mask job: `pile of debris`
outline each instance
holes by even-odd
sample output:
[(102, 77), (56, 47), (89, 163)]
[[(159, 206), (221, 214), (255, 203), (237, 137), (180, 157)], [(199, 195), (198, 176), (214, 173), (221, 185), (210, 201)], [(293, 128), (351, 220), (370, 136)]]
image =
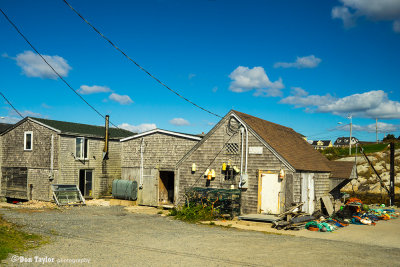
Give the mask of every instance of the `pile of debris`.
[(310, 215), (300, 211), (301, 204), (295, 206), (286, 212), (279, 215), (276, 219), (272, 221), (272, 227), (278, 230), (284, 229), (285, 230), (294, 230), (307, 229), (311, 231), (330, 232), (334, 231), (342, 227), (348, 226), (349, 224), (366, 225), (375, 225), (378, 220), (388, 220), (398, 218), (400, 214), (399, 212), (392, 208), (385, 208), (385, 205), (377, 206), (363, 204), (361, 200), (356, 198), (349, 198), (345, 205), (341, 207), (339, 211), (335, 213), (331, 212), (326, 216), (319, 211)]
[(277, 220), (273, 221), (272, 224), (272, 228), (274, 228), (278, 230), (284, 229), (285, 230), (299, 230), (303, 228), (307, 223), (316, 219), (316, 217), (312, 215), (309, 215), (305, 213), (300, 211), (300, 209), (303, 204), (304, 203), (300, 203), (287, 211), (279, 215)]
[(385, 205), (383, 204), (379, 207), (370, 206), (362, 203), (361, 199), (354, 198), (350, 198), (346, 203), (340, 210), (332, 215), (326, 219), (322, 217), (320, 220), (314, 220), (306, 224), (305, 228), (311, 231), (331, 232), (341, 227), (349, 226), (349, 224), (364, 225), (376, 225), (376, 222), (380, 220), (388, 220), (398, 218), (400, 214), (399, 212), (392, 208), (385, 208)]

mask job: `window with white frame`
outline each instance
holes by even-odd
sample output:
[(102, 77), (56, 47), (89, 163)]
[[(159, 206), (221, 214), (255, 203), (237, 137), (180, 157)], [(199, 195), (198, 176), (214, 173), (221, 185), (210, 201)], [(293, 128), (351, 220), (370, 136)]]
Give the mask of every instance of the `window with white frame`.
[(76, 153), (75, 155), (77, 159), (87, 159), (88, 157), (88, 139), (87, 139), (83, 137), (77, 137), (76, 140)]
[(33, 132), (31, 131), (27, 131), (25, 132), (24, 133), (24, 150), (31, 151), (33, 146)]

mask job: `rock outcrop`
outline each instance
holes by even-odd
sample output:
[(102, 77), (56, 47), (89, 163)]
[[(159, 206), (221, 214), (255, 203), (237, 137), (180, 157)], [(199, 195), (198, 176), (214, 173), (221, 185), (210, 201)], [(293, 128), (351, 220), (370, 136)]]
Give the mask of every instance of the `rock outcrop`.
[[(339, 161), (357, 161), (357, 168), (358, 178), (353, 180), (344, 187), (343, 187), (342, 191), (350, 191), (366, 193), (386, 193), (386, 190), (382, 187), (379, 179), (367, 162), (363, 155), (359, 154), (356, 160), (355, 157), (348, 157), (337, 160)], [(390, 178), (390, 154), (389, 150), (384, 152), (377, 152), (367, 156), (378, 173), (381, 177), (384, 184), (389, 188)], [(395, 194), (400, 193), (400, 149), (395, 149)]]

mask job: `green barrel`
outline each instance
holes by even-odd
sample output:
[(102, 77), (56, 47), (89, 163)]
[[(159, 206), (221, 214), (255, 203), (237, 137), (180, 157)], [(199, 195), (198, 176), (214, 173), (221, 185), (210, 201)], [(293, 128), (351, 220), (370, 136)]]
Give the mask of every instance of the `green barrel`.
[(127, 180), (115, 179), (117, 180), (113, 180), (112, 187), (112, 196), (117, 199), (132, 200), (136, 200), (137, 198), (137, 192), (138, 188), (137, 183), (136, 181), (131, 181)]

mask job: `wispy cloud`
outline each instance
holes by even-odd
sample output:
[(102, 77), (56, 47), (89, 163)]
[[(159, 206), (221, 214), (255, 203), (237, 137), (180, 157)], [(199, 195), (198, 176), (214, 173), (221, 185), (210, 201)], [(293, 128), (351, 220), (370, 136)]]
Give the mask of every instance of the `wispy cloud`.
[(122, 123), (122, 124), (117, 126), (120, 128), (125, 129), (135, 133), (139, 133), (155, 129), (157, 128), (156, 124), (152, 123), (145, 123), (138, 125), (133, 125), (126, 123)]
[(372, 21), (391, 21), (393, 25), (393, 30), (396, 32), (400, 32), (400, 1), (396, 0), (378, 0), (380, 1), (372, 0), (339, 0), (343, 5), (333, 7), (332, 12), (332, 18), (337, 19), (341, 19), (345, 27), (347, 28), (355, 26), (356, 22), (359, 18), (364, 17)]
[(280, 103), (294, 105), (296, 108), (305, 107), (307, 112), (329, 113), (342, 116), (346, 116), (349, 114), (353, 114), (354, 116), (368, 118), (395, 119), (400, 119), (400, 102), (390, 100), (385, 92), (381, 90), (371, 91), (360, 94), (355, 94), (340, 98), (336, 98), (328, 94), (323, 96), (319, 95), (304, 95), (305, 90), (302, 95), (291, 95), (281, 100)]
[(85, 85), (81, 85), (79, 90), (77, 91), (81, 94), (91, 94), (98, 93), (111, 92), (111, 89), (109, 87), (105, 86), (101, 86), (95, 85), (91, 86)]
[(176, 126), (185, 126), (190, 125), (189, 121), (185, 120), (187, 119), (181, 118), (175, 118), (171, 120), (170, 119), (169, 123)]
[(315, 55), (311, 55), (309, 56), (301, 57), (297, 57), (296, 61), (294, 62), (278, 62), (274, 64), (274, 67), (277, 68), (281, 67), (284, 68), (296, 68), (300, 69), (305, 68), (314, 68), (318, 66), (322, 60), (321, 59), (314, 56)]
[[(378, 132), (381, 133), (395, 132), (400, 130), (400, 125), (391, 124), (382, 122), (378, 122)], [(352, 124), (352, 130), (354, 131), (371, 132), (376, 132), (376, 124), (374, 123), (372, 124), (366, 125), (362, 125)], [(349, 131), (350, 127), (351, 126), (347, 124), (347, 125), (338, 126), (337, 128), (338, 130)]]
[(53, 108), (45, 103), (43, 103), (40, 105), (44, 108), (48, 109)]
[[(28, 77), (38, 77), (44, 79), (57, 79), (58, 77), (48, 65), (44, 62), (40, 56), (31, 51), (25, 51), (19, 54), (14, 58), (12, 58), (22, 70), (22, 73)], [(65, 59), (57, 55), (52, 56), (48, 55), (42, 55), (46, 60), (62, 77), (66, 77), (72, 68)]]
[(112, 93), (109, 97), (110, 100), (117, 102), (122, 105), (128, 105), (134, 102), (132, 100), (128, 95), (121, 95), (114, 93)]
[(189, 81), (190, 80), (196, 76), (196, 74), (192, 73), (191, 72), (188, 76)]
[(281, 77), (277, 81), (271, 82), (266, 73), (263, 67), (256, 67), (250, 68), (242, 66), (238, 66), (228, 77), (232, 80), (230, 84), (229, 90), (238, 93), (254, 90), (254, 96), (275, 97), (283, 95), (281, 91), (284, 87)]

